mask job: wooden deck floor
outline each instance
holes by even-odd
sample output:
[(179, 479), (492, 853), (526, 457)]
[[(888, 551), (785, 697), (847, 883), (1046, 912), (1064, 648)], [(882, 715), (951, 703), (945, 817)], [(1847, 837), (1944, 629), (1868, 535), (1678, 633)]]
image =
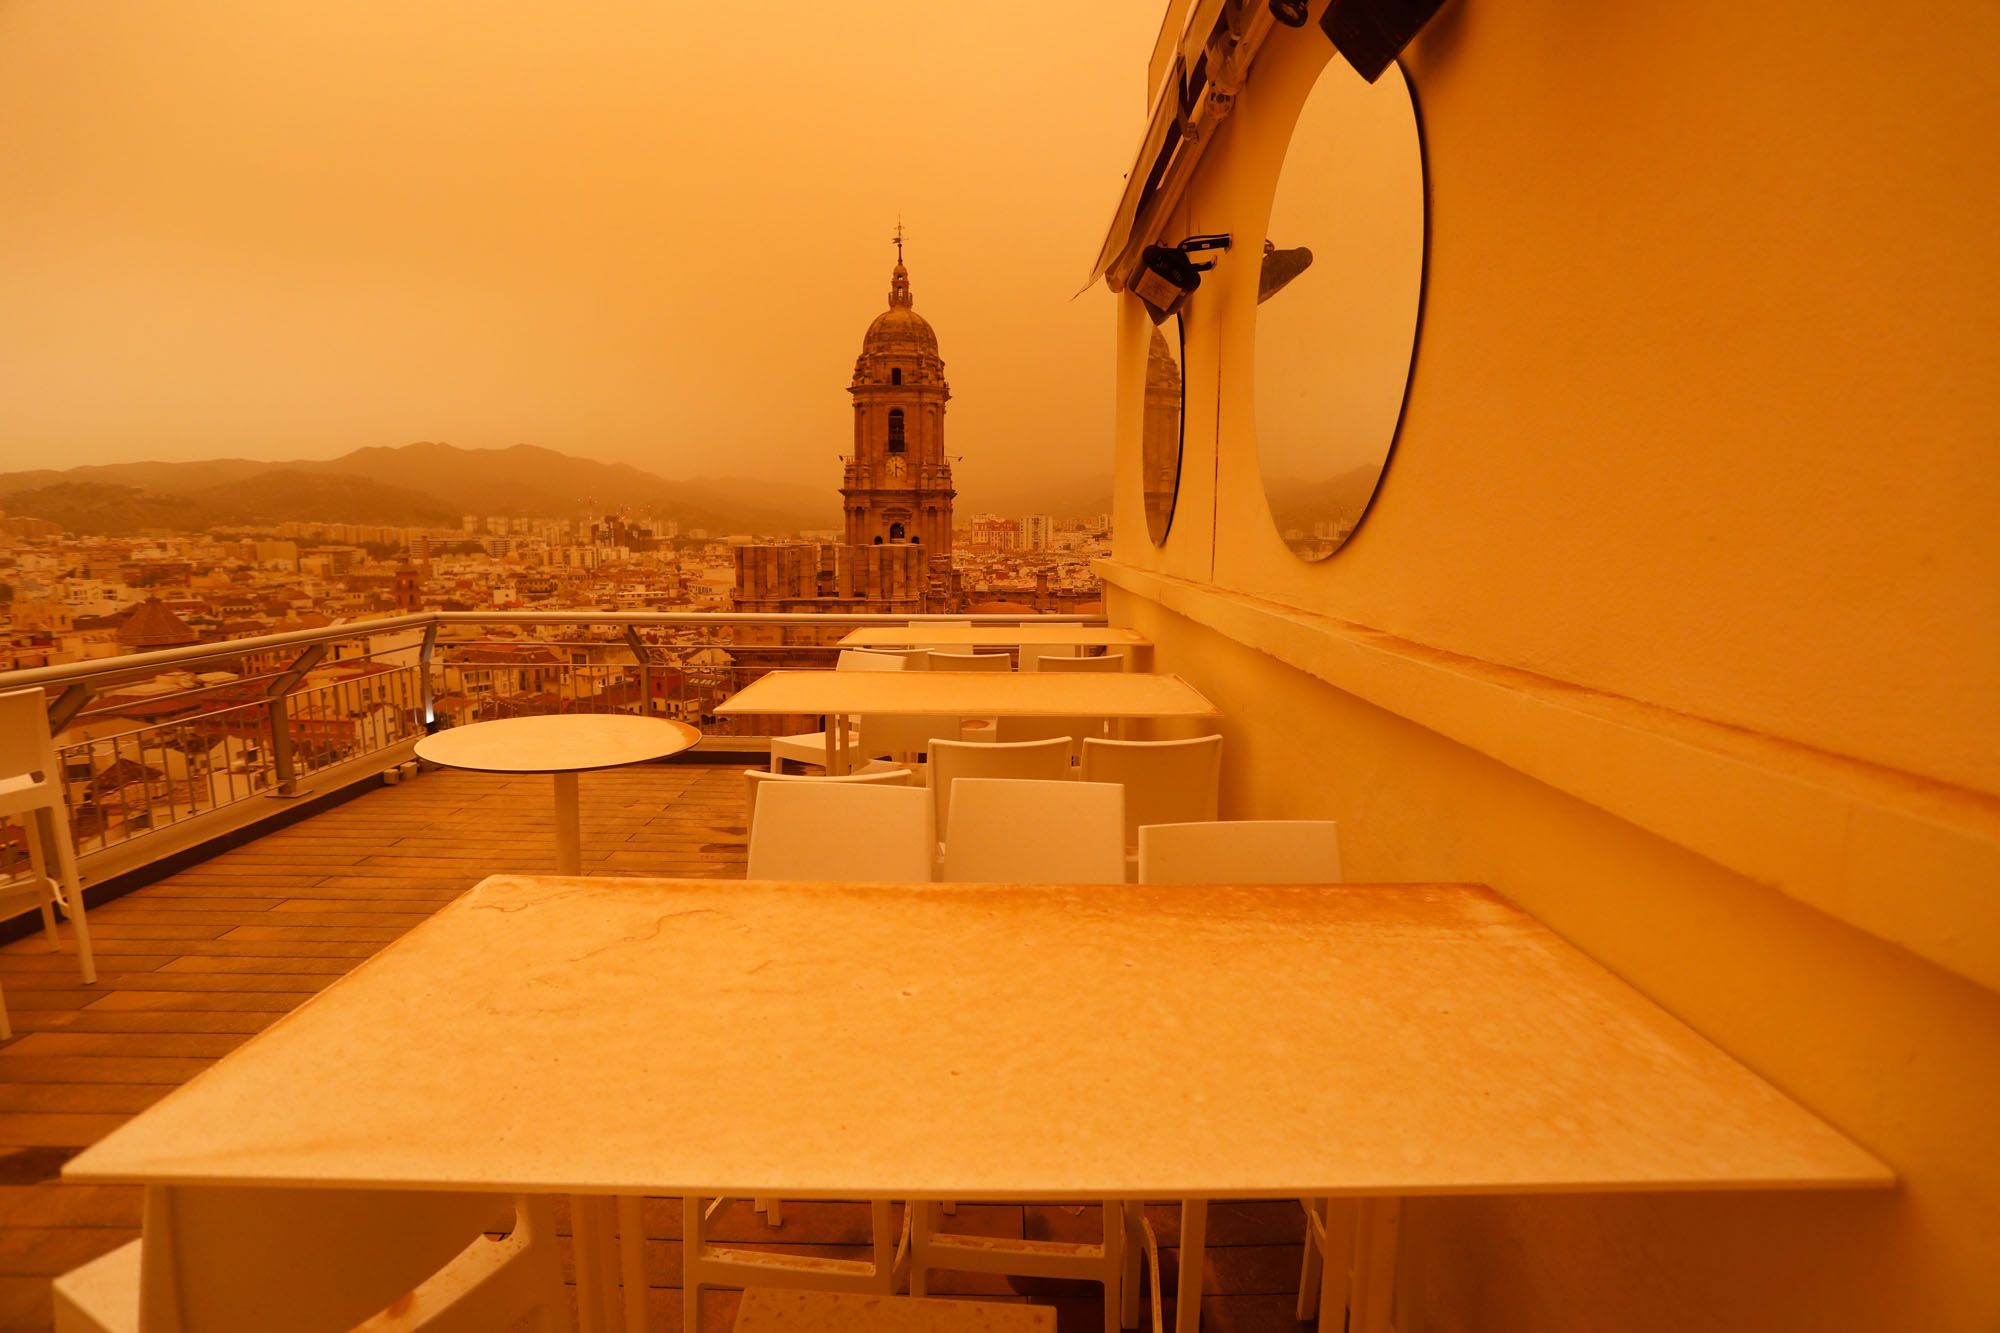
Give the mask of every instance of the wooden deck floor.
[[(441, 771), (363, 796), (178, 872), (90, 913), (100, 976), (94, 987), (80, 984), (70, 952), (51, 954), (40, 935), (0, 947), (0, 976), (17, 1036), (0, 1047), (0, 1330), (50, 1329), (49, 1279), (138, 1235), (140, 1203), (137, 1189), (61, 1185), (57, 1173), (68, 1158), (238, 1046), (487, 875), (500, 871), (553, 872), (553, 829), (548, 780)], [(744, 868), (742, 779), (736, 767), (673, 763), (587, 775), (580, 782), (585, 872), (735, 878)], [(1291, 1330), (1301, 1231), (1295, 1204), (1221, 1204), (1211, 1213), (1203, 1323), (1211, 1330)], [(782, 1229), (771, 1229), (745, 1205), (731, 1204), (721, 1231), (727, 1240), (826, 1254), (862, 1254), (867, 1217), (860, 1205), (787, 1205)], [(1056, 1205), (962, 1207), (957, 1228), (1036, 1238), (1084, 1238), (1097, 1228), (1095, 1212)], [(680, 1330), (678, 1206), (658, 1199), (646, 1208), (654, 1329)], [(1065, 1330), (1101, 1329), (1101, 1307), (1083, 1286), (1044, 1284), (1032, 1295), (1058, 1305)], [(1177, 1218), (1170, 1207), (1150, 1213), (1167, 1251), (1163, 1265), (1171, 1307)], [(725, 1291), (705, 1300), (703, 1328), (723, 1331), (733, 1322), (734, 1297)], [(1006, 1283), (966, 1274), (950, 1291), (1006, 1295)]]

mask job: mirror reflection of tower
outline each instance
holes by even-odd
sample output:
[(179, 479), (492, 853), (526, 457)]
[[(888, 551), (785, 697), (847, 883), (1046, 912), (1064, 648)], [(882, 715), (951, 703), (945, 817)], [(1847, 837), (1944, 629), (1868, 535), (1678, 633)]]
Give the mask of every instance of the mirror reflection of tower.
[(868, 327), (849, 388), (854, 407), (854, 446), (845, 468), (842, 491), (848, 545), (915, 543), (926, 547), (931, 565), (949, 567), (955, 490), (943, 443), (943, 417), (950, 394), (935, 334), (928, 322), (915, 312), (900, 236), (887, 309)]

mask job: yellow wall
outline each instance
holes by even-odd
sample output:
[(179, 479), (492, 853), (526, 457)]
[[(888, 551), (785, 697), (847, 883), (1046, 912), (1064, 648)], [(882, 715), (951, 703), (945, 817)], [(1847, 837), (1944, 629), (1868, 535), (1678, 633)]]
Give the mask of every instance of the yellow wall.
[(1906, 1183), (1894, 1194), (1422, 1202), (1412, 1208), (1405, 1276), (1436, 1329), (1994, 1329), (2000, 1327), (2000, 496), (1997, 249), (1986, 238), (2000, 193), (2000, 120), (1990, 73), (2000, 7), (1966, 1), (1890, 13), (1857, 5), (1451, 3), (1406, 59), (1422, 111), (1433, 210), (1422, 339), (1403, 430), (1375, 506), (1348, 548), (1316, 567), (1292, 558), (1270, 523), (1257, 470), (1252, 388), (1255, 255), (1291, 116), (1328, 51), (1315, 29), (1277, 35), (1206, 161), (1179, 221), (1239, 238), (1187, 308), (1187, 449), (1174, 528), (1164, 551), (1147, 540), (1138, 494), (1138, 416), (1147, 323), (1130, 301), (1121, 317), (1117, 543), (1106, 572), (1113, 618), (1156, 634), (1160, 661), (1212, 693), (1229, 719), (1225, 814), (1339, 817), (1353, 879), (1478, 879), (1495, 885), (1894, 1166)]

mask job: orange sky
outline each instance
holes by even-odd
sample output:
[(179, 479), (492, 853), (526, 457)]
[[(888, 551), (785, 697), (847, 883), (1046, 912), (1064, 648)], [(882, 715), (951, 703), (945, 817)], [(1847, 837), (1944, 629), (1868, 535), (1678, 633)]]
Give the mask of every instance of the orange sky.
[(946, 426), (966, 502), (1029, 480), (1110, 472), (1113, 299), (1101, 286), (1076, 299), (1142, 130), (1145, 67), (1163, 0), (945, 5), (908, 0), (703, 4), (687, 0), (477, 0), (173, 0), (173, 4), (0, 0), (0, 469), (158, 458), (331, 456), (360, 446), (440, 440), (471, 447), (528, 442), (677, 475), (772, 475), (835, 487), (851, 430), (846, 386), (864, 328), (885, 303), (897, 213), (905, 220), (916, 308), (937, 326), (954, 396)]

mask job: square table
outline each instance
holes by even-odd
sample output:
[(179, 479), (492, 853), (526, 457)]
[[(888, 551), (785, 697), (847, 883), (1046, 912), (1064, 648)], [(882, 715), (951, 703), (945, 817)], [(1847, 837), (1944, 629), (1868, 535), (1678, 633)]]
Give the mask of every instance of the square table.
[[(1009, 1200), (1272, 1198), (1887, 1186), (1886, 1167), (1493, 891), (1473, 885), (1173, 886), (862, 885), (494, 876), (65, 1166), (69, 1181), (179, 1186), (329, 1186), (603, 1195)], [(811, 1095), (772, 1097), (771, 1070)]]
[(1107, 717), (1116, 720), (1218, 718), (1221, 710), (1178, 675), (1134, 672), (1060, 673), (889, 671), (885, 672), (777, 670), (754, 681), (715, 709), (716, 716), (761, 715), (827, 715), (827, 772), (838, 772), (837, 762), (845, 753), (846, 718), (852, 714), (946, 715), (988, 717)]
[(1100, 647), (1132, 650), (1136, 666), (1148, 666), (1153, 642), (1140, 632), (1125, 627), (1075, 624), (1027, 624), (923, 625), (904, 626), (868, 626), (852, 630), (838, 642), (843, 647), (892, 648), (918, 644), (959, 647), (967, 649), (1036, 646)]

